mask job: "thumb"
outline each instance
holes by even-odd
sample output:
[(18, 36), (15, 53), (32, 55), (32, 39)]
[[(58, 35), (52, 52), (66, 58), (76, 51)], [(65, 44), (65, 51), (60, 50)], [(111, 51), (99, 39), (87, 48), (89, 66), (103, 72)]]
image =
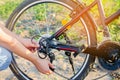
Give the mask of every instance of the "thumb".
[(39, 47), (39, 44), (35, 41), (33, 41), (32, 44), (33, 47)]
[(55, 69), (55, 66), (49, 62), (49, 67), (53, 69)]

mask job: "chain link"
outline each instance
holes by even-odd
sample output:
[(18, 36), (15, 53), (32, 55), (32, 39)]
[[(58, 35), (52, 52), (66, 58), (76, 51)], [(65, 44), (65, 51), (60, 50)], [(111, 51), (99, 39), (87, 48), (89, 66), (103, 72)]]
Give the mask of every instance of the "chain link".
[(111, 76), (111, 77), (116, 80), (120, 80), (120, 74), (118, 73), (113, 73), (109, 75)]

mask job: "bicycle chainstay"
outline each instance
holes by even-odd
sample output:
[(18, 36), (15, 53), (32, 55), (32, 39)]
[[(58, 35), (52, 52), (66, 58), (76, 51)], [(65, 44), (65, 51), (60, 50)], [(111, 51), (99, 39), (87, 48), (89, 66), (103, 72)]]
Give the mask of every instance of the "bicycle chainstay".
[(116, 57), (117, 58), (120, 58), (120, 44), (116, 42), (108, 40), (107, 40), (103, 42), (97, 47), (88, 47), (82, 52), (88, 54), (102, 58), (104, 58), (106, 60), (110, 60), (114, 61)]

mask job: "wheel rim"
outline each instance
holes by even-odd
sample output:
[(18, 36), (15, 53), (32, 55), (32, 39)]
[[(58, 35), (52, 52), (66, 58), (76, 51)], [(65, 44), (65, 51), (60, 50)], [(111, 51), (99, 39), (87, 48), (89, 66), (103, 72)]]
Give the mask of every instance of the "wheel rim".
[[(34, 29), (36, 28), (29, 28), (29, 25), (30, 27), (33, 23), (34, 25), (33, 26), (38, 26), (38, 23), (37, 25), (34, 23), (37, 23), (33, 20), (31, 21), (29, 16), (28, 14), (29, 19), (26, 19), (28, 18), (23, 16), (23, 15), (29, 13), (30, 15), (34, 13), (30, 13), (27, 9), (27, 11), (25, 11), (17, 21), (14, 21), (13, 20), (13, 25), (14, 23), (15, 22), (15, 26), (17, 26), (12, 30), (18, 34), (20, 34), (24, 37), (31, 37), (32, 36), (39, 33), (39, 28)], [(80, 64), (81, 70), (79, 72), (80, 74), (86, 65), (89, 58), (89, 54), (88, 56), (82, 54), (79, 56), (84, 56), (84, 59), (83, 57), (84, 60), (79, 60), (78, 58), (78, 61), (82, 61), (81, 66)], [(63, 17), (60, 19), (61, 23), (61, 24), (58, 25), (61, 26), (65, 24), (67, 20), (68, 22), (70, 20), (68, 16), (66, 20), (66, 15), (70, 14), (68, 13), (64, 16), (59, 14), (58, 18), (59, 17)], [(18, 65), (20, 68), (22, 70), (27, 74), (30, 73), (25, 71), (28, 70), (29, 72), (28, 68), (24, 70), (23, 70), (24, 69), (20, 67), (24, 67), (19, 65)], [(29, 32), (25, 31), (28, 27), (29, 30), (30, 31), (31, 30), (32, 35), (30, 33), (30, 36), (28, 36)], [(21, 58), (20, 60), (18, 56), (16, 59), (17, 62), (21, 62), (22, 60)], [(68, 31), (67, 34), (68, 32), (70, 38), (71, 36), (72, 35), (72, 37), (77, 35), (70, 34), (71, 32)], [(87, 38), (83, 36), (87, 36), (82, 34), (81, 33), (82, 37), (83, 35), (82, 40), (88, 39)], [(32, 68), (34, 67), (31, 63), (27, 62), (26, 61), (27, 64), (26, 65), (32, 65)], [(48, 28), (45, 29), (47, 31), (47, 35), (50, 30), (49, 29), (49, 28)], [(50, 34), (54, 32), (57, 30), (54, 30), (48, 34), (52, 35)], [(68, 12), (71, 12), (69, 10), (67, 11), (67, 9), (64, 11)], [(78, 25), (82, 26), (84, 25), (80, 25), (84, 23), (79, 22), (82, 23)], [(16, 63), (19, 64), (24, 65), (26, 64)], [(54, 19), (54, 14), (52, 16)], [(27, 24), (25, 20), (29, 21), (27, 22)], [(74, 25), (77, 29), (76, 25), (77, 24)], [(52, 29), (54, 29), (54, 27), (50, 28)], [(42, 31), (44, 31), (44, 29), (43, 27)], [(83, 30), (81, 28), (78, 30)], [(88, 42), (83, 42), (86, 44)], [(38, 71), (34, 69), (33, 69), (34, 71)], [(31, 8), (30, 10), (33, 10), (34, 8), (33, 9)], [(77, 41), (73, 41), (73, 43), (75, 42)], [(65, 55), (63, 53), (60, 54)], [(40, 74), (38, 72), (35, 73)], [(77, 75), (74, 77), (73, 77), (74, 79)], [(63, 41), (64, 43), (64, 40), (60, 40)], [(69, 78), (72, 77), (71, 75)], [(50, 3), (49, 3), (50, 5), (52, 4)], [(50, 20), (52, 20), (51, 17)], [(41, 33), (44, 34), (44, 33), (45, 32)], [(42, 73), (41, 76), (43, 76)], [(45, 75), (44, 80), (45, 80), (45, 76), (46, 77)], [(52, 77), (49, 78), (52, 79)], [(54, 11), (53, 7), (52, 8)], [(51, 25), (46, 25), (49, 26)], [(26, 34), (28, 35), (23, 35)], [(58, 78), (60, 79), (59, 76)], [(39, 25), (41, 25), (40, 23)], [(34, 32), (35, 30), (35, 34)], [(72, 39), (74, 39), (73, 37)], [(91, 41), (87, 41), (89, 42)], [(78, 44), (77, 42), (76, 44)], [(18, 61), (17, 59), (18, 57)], [(60, 59), (59, 61), (61, 61)], [(29, 66), (25, 66), (27, 67)], [(29, 69), (31, 69), (30, 67)], [(63, 74), (62, 72), (61, 74)], [(29, 76), (31, 76), (30, 74)], [(46, 79), (48, 80), (48, 78)], [(24, 27), (25, 26), (27, 27)], [(80, 39), (80, 36), (79, 37)], [(40, 80), (40, 77), (39, 78)]]

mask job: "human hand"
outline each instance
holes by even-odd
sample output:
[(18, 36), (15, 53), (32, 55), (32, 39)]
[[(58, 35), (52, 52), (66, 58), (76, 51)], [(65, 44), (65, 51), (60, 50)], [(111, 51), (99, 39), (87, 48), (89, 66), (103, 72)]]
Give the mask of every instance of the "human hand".
[(22, 38), (20, 42), (28, 49), (33, 52), (39, 47), (39, 45), (34, 39), (31, 43), (31, 39), (23, 38), (23, 40)]
[(51, 68), (54, 69), (54, 67), (48, 60), (44, 59), (37, 58), (33, 63), (40, 72), (44, 74), (51, 74), (53, 72), (49, 69)]
[[(39, 71), (44, 74), (50, 74), (53, 72), (49, 69), (51, 68), (54, 69), (54, 67), (49, 61), (45, 59), (40, 59), (37, 55), (35, 58), (30, 61), (35, 65), (38, 70)], [(39, 44), (35, 41), (33, 40), (31, 43), (31, 39), (25, 39), (25, 38), (20, 41), (26, 48), (27, 48), (31, 51), (35, 51), (36, 50), (34, 49), (39, 47)], [(34, 54), (33, 55), (34, 57)]]

